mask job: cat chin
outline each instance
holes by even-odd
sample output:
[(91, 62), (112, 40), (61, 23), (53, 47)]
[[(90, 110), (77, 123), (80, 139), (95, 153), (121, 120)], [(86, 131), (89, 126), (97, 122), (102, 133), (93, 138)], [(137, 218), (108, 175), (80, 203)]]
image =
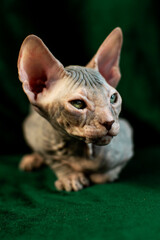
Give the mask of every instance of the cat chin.
[(107, 145), (110, 143), (113, 137), (114, 136), (111, 136), (107, 135), (107, 136), (100, 138), (93, 138), (95, 139), (91, 138), (86, 138), (85, 142), (89, 144), (90, 143), (100, 146)]
[(111, 141), (114, 136), (117, 136), (109, 133), (108, 134), (104, 136), (104, 135), (100, 137), (101, 136), (97, 136), (91, 137), (76, 135), (70, 134), (68, 135), (71, 136), (78, 140), (82, 141), (88, 144), (92, 143), (93, 144), (100, 146), (108, 145)]

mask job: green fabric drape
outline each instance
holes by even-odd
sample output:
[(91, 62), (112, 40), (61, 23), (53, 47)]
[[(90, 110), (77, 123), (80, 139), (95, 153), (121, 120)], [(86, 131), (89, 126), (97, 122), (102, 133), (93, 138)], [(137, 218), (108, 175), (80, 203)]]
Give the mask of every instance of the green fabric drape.
[[(36, 172), (29, 173), (25, 173), (18, 171), (17, 167), (20, 157), (14, 156), (10, 157), (6, 156), (0, 158), (0, 174), (1, 178), (0, 201), (0, 239), (6, 240), (13, 239), (31, 239), (35, 240), (42, 239), (50, 239), (62, 240), (66, 239), (87, 240), (99, 240), (110, 239), (123, 240), (144, 239), (148, 240), (152, 239), (157, 240), (160, 238), (160, 171), (160, 161), (159, 163), (160, 151), (158, 148), (151, 148), (147, 150), (140, 150), (136, 153), (135, 157), (126, 168), (122, 174), (120, 180), (114, 183), (109, 184), (95, 185), (78, 192), (69, 193), (56, 191), (53, 185), (55, 178), (50, 170), (47, 167)], [(152, 160), (154, 157), (154, 166)]]

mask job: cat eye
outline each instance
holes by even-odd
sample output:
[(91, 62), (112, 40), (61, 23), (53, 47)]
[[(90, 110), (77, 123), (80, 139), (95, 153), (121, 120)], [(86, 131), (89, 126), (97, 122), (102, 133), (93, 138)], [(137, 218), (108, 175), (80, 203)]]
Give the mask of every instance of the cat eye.
[(82, 109), (86, 108), (86, 105), (84, 101), (82, 100), (73, 100), (69, 102), (74, 106), (74, 107), (78, 109)]
[(113, 94), (112, 95), (110, 99), (110, 103), (113, 104), (117, 102), (117, 94), (115, 93)]

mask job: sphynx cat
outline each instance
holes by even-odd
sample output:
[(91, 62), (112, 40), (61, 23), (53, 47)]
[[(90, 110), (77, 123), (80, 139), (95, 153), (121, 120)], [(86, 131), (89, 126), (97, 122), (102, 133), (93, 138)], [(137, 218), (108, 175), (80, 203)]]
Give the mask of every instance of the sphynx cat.
[(24, 135), (27, 142), (34, 152), (21, 158), (20, 169), (28, 171), (39, 167), (43, 164), (47, 164), (53, 170), (57, 177), (55, 185), (58, 190), (77, 191), (93, 183), (100, 183), (111, 182), (117, 179), (121, 171), (132, 156), (133, 152), (132, 130), (128, 122), (123, 119), (119, 119), (119, 114), (121, 110), (122, 99), (116, 88), (121, 76), (119, 66), (120, 55), (122, 44), (122, 32), (120, 28), (115, 28), (104, 41), (91, 61), (85, 67), (77, 66), (69, 66), (65, 68), (52, 54), (42, 41), (41, 39), (34, 35), (29, 35), (24, 41), (21, 47), (18, 60), (18, 68), (19, 78), (23, 85), (23, 89), (27, 96), (31, 104), (31, 110), (23, 125)]

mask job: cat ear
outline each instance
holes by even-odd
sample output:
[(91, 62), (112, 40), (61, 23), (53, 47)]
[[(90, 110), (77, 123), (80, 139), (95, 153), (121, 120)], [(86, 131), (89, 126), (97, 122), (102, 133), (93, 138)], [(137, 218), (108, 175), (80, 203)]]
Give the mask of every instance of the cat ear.
[(93, 68), (99, 71), (101, 74), (106, 80), (108, 84), (115, 88), (117, 86), (121, 76), (119, 67), (119, 63), (120, 55), (123, 39), (122, 32), (120, 28), (115, 28), (105, 40), (100, 47), (95, 55), (86, 67), (91, 68)]
[(23, 84), (23, 88), (30, 101), (33, 105), (37, 105), (38, 103), (39, 97), (40, 99), (43, 95), (43, 91), (45, 88), (47, 91), (51, 84), (61, 78), (63, 78), (66, 73), (62, 64), (53, 56), (49, 50), (42, 41), (41, 39), (34, 35), (29, 35), (24, 41), (21, 47), (18, 59), (18, 68), (19, 78), (20, 80)]

